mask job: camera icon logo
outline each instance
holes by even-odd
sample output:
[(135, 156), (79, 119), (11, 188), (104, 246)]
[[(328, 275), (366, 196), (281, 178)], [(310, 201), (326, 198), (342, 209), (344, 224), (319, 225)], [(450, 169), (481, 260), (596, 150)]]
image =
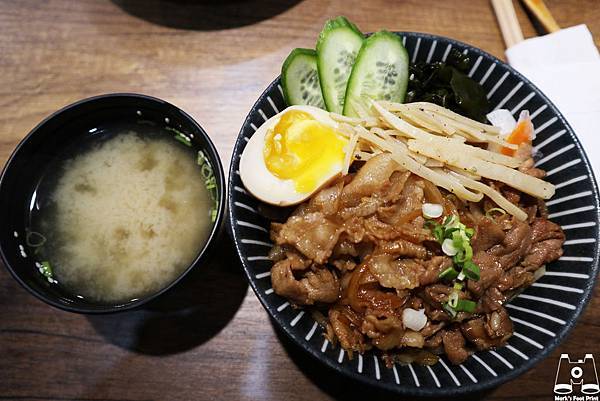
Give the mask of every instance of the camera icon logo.
[(585, 354), (584, 359), (575, 360), (571, 360), (568, 354), (561, 354), (558, 364), (554, 387), (554, 393), (564, 395), (571, 394), (574, 390), (574, 386), (578, 386), (581, 393), (588, 395), (592, 395), (600, 393), (600, 386), (593, 354)]

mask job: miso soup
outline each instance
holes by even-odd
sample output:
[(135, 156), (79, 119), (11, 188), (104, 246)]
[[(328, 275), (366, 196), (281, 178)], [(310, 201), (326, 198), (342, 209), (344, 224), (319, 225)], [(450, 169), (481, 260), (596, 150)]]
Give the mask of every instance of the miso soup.
[(191, 147), (174, 140), (172, 135), (150, 135), (126, 130), (106, 139), (98, 140), (62, 161), (40, 187), (42, 191), (38, 196), (45, 199), (32, 221), (32, 229), (43, 242), (37, 256), (51, 267), (54, 280), (73, 293), (96, 302), (107, 303), (124, 302), (154, 293), (165, 287), (181, 274), (193, 261), (206, 242), (213, 225), (211, 218), (214, 212), (215, 201), (207, 187), (207, 175), (203, 175), (198, 162), (203, 162)]

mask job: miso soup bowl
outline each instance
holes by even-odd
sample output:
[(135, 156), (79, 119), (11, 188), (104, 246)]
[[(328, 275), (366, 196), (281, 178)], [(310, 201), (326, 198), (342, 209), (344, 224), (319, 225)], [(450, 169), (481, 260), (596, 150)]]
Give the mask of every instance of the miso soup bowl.
[[(224, 219), (226, 204), (226, 185), (222, 166), (216, 148), (203, 128), (190, 116), (172, 104), (156, 98), (143, 95), (123, 93), (102, 95), (82, 100), (65, 107), (46, 118), (29, 133), (18, 145), (6, 163), (0, 178), (0, 225), (3, 229), (0, 235), (0, 255), (5, 266), (16, 280), (29, 292), (46, 303), (67, 311), (92, 314), (117, 312), (135, 308), (159, 296), (177, 284), (190, 270), (206, 261), (220, 231)], [(217, 185), (218, 208), (214, 224), (206, 242), (198, 252), (193, 262), (172, 282), (157, 292), (128, 302), (114, 304), (96, 303), (71, 293), (58, 283), (51, 282), (38, 269), (36, 259), (26, 245), (26, 230), (31, 207), (38, 207), (31, 200), (41, 179), (52, 160), (60, 157), (61, 151), (84, 140), (90, 135), (104, 135), (103, 128), (116, 121), (122, 121), (130, 126), (138, 124), (152, 124), (158, 127), (175, 129), (190, 137), (193, 149), (202, 150), (212, 165)]]

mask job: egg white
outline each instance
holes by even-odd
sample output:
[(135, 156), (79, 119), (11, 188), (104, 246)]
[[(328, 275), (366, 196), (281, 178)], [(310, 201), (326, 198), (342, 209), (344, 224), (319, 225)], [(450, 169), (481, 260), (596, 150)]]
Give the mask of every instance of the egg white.
[(246, 189), (257, 198), (264, 202), (278, 206), (288, 206), (297, 204), (305, 200), (322, 187), (341, 174), (343, 167), (342, 162), (334, 163), (328, 171), (324, 171), (320, 178), (314, 191), (307, 193), (296, 192), (294, 181), (290, 179), (281, 179), (272, 174), (268, 169), (264, 160), (263, 152), (267, 131), (275, 126), (279, 121), (284, 113), (293, 110), (305, 112), (321, 123), (329, 126), (335, 130), (340, 125), (330, 117), (329, 112), (310, 106), (297, 105), (289, 107), (269, 119), (260, 126), (248, 142), (242, 154), (239, 167), (240, 177)]

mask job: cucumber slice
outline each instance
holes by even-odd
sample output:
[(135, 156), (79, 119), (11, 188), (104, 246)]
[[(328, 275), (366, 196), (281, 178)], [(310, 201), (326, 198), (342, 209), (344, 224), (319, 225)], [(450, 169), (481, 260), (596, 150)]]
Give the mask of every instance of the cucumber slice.
[(325, 105), (321, 91), (317, 69), (317, 56), (315, 51), (311, 49), (296, 48), (291, 52), (282, 65), (281, 82), (285, 100), (288, 105), (308, 105), (318, 107), (324, 109)]
[(365, 38), (358, 28), (344, 17), (341, 16), (327, 21), (319, 36), (316, 46), (318, 62), (318, 69), (322, 92), (327, 110), (341, 114), (343, 110), (346, 89), (348, 80), (357, 55)]
[(409, 59), (406, 51), (399, 36), (387, 31), (379, 31), (366, 39), (363, 44), (357, 57), (348, 82), (343, 115), (356, 117), (358, 114), (357, 109), (364, 108), (368, 110), (370, 106), (369, 99), (399, 102), (404, 102), (408, 80)]

